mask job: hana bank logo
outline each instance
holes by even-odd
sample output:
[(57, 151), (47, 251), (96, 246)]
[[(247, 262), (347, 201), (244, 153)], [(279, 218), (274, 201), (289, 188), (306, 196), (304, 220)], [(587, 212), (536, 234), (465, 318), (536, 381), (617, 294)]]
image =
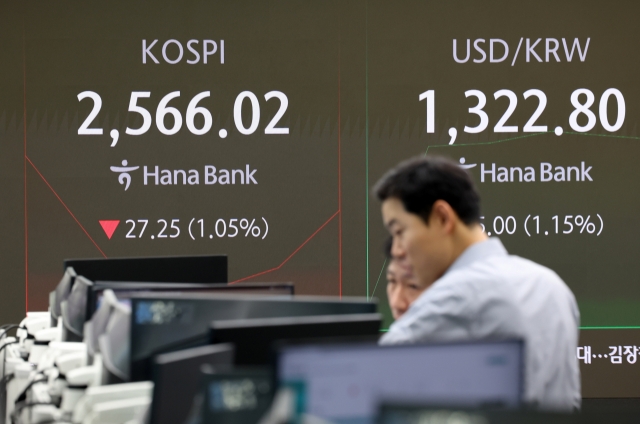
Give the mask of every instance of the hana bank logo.
[(466, 170), (473, 168), (477, 166), (477, 164), (466, 164), (466, 159), (463, 157), (462, 156), (459, 160), (460, 165), (459, 166), (464, 169), (468, 169)]
[(131, 175), (128, 173), (136, 170), (140, 168), (139, 166), (128, 166), (128, 160), (122, 160), (122, 166), (111, 166), (110, 169), (111, 171), (119, 174), (118, 180), (121, 185), (125, 185), (125, 192), (129, 188), (131, 181)]

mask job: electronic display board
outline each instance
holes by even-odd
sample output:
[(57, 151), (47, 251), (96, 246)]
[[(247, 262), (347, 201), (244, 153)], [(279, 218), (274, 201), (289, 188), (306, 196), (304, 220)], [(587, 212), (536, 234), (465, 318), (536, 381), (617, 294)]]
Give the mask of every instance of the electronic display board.
[(632, 50), (640, 39), (637, 2), (567, 1), (273, 1), (93, 1), (0, 1), (0, 174), (1, 224), (0, 261), (4, 278), (1, 316), (8, 322), (23, 315), (25, 307), (14, 299), (26, 298), (30, 310), (46, 309), (48, 293), (60, 278), (60, 265), (65, 258), (229, 254), (229, 281), (294, 281), (297, 294), (374, 295), (385, 305), (385, 260), (380, 249), (386, 236), (371, 187), (386, 170), (410, 156), (434, 154), (450, 157), (471, 171), (482, 195), (484, 231), (500, 238), (510, 252), (549, 266), (560, 275), (577, 296), (584, 330), (626, 335), (620, 350), (639, 351), (629, 332), (640, 326), (639, 229), (634, 217), (640, 208), (636, 188), (640, 184), (638, 120), (640, 116), (640, 57)]

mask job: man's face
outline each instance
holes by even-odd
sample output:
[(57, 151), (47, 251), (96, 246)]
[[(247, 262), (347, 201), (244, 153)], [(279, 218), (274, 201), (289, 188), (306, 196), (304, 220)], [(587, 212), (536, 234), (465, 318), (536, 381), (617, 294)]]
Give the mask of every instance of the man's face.
[(409, 265), (404, 261), (400, 259), (396, 259), (392, 258), (387, 268), (387, 295), (389, 303), (394, 319), (398, 319), (406, 312), (409, 307), (419, 296), (423, 291), (417, 281)]
[(450, 208), (445, 202), (444, 213), (439, 212), (444, 209), (436, 201), (428, 225), (417, 215), (406, 211), (401, 201), (396, 198), (389, 198), (383, 202), (382, 207), (383, 220), (393, 239), (391, 255), (395, 258), (406, 258), (414, 273), (419, 289), (423, 291), (444, 274), (451, 262), (453, 246), (450, 235), (451, 227), (450, 217), (446, 217), (446, 209)]

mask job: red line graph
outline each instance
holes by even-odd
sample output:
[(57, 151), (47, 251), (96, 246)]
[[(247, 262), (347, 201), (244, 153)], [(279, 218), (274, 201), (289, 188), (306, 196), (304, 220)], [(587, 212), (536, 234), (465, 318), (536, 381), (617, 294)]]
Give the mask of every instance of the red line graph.
[(26, 96), (26, 37), (23, 25), (23, 116), (24, 156), (23, 160), (24, 176), (24, 225), (25, 247), (25, 312), (28, 312), (29, 308), (28, 295), (28, 236), (27, 191), (27, 119)]
[(255, 274), (236, 280), (228, 284), (234, 284), (262, 275), (278, 270), (283, 266), (300, 250), (316, 235), (338, 215), (340, 214), (340, 211), (338, 210), (326, 221), (297, 248), (278, 266)]
[(341, 180), (341, 90), (340, 55), (340, 44), (338, 44), (338, 210), (310, 236), (296, 249), (278, 266), (234, 281), (228, 284), (233, 284), (248, 280), (280, 269), (299, 251), (328, 224), (337, 216), (339, 221), (338, 227), (339, 249), (339, 296), (342, 297), (342, 203)]
[(94, 245), (103, 256), (105, 258), (107, 258), (106, 254), (102, 250), (89, 234), (83, 226), (67, 206), (57, 193), (49, 183), (38, 169), (29, 158), (25, 156), (26, 159), (53, 193), (60, 202), (71, 216)]

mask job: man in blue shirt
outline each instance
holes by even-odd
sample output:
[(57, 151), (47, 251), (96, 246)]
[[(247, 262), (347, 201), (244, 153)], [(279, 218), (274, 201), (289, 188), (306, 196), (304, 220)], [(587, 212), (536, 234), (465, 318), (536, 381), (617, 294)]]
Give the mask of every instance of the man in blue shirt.
[(525, 341), (525, 380), (524, 401), (533, 406), (548, 410), (572, 410), (580, 407), (580, 375), (576, 352), (578, 340), (579, 314), (574, 295), (558, 275), (548, 268), (508, 253), (498, 238), (488, 238), (480, 225), (480, 198), (468, 172), (455, 163), (443, 158), (428, 157), (406, 161), (392, 170), (379, 181), (374, 190), (382, 205), (383, 222), (392, 237), (391, 255), (408, 263), (421, 293), (381, 339), (382, 344), (517, 338)]

